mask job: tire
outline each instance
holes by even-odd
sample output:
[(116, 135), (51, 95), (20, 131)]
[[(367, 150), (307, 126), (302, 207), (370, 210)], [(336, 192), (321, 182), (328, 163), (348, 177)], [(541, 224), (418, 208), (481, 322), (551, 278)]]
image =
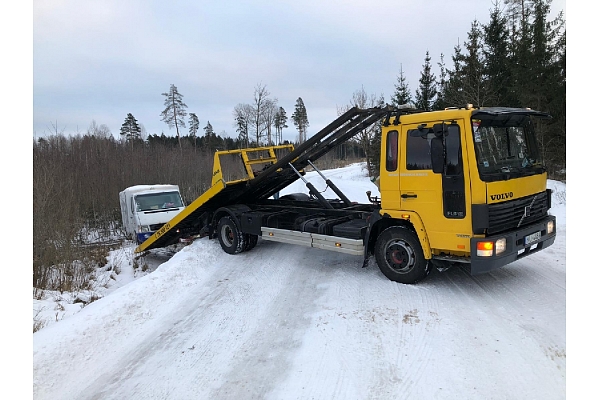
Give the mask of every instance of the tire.
[(396, 226), (385, 229), (379, 236), (376, 242), (375, 248), (375, 252), (377, 263), (382, 273), (389, 279), (393, 281), (405, 284), (413, 284), (418, 282), (428, 276), (431, 270), (431, 263), (424, 258), (423, 251), (418, 238), (415, 233), (405, 228)]
[(258, 235), (248, 234), (244, 234), (245, 245), (243, 250), (244, 252), (252, 250), (256, 245), (258, 240)]
[(220, 245), (225, 252), (229, 254), (236, 254), (242, 252), (245, 247), (245, 243), (244, 236), (239, 229), (234, 221), (228, 216), (220, 218), (217, 228), (217, 234)]

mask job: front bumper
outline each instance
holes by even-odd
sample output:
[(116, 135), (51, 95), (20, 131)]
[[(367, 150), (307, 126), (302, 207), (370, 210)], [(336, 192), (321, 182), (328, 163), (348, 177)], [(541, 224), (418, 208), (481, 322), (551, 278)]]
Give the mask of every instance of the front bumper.
[[(470, 271), (472, 275), (482, 274), (499, 268), (548, 247), (554, 243), (556, 235), (556, 221), (554, 216), (550, 215), (541, 221), (528, 225), (517, 230), (483, 238), (471, 238), (470, 242), (471, 250), (471, 260)], [(483, 241), (495, 241), (501, 238), (506, 238), (506, 250), (498, 255), (494, 254), (486, 257), (477, 255), (477, 243)], [(541, 236), (539, 240), (531, 244), (525, 245), (524, 240), (525, 237), (536, 232), (541, 232)], [(554, 230), (551, 234), (547, 234), (547, 223), (554, 220)]]
[(148, 232), (136, 233), (137, 245), (141, 244), (151, 236), (154, 234), (154, 231), (152, 231)]

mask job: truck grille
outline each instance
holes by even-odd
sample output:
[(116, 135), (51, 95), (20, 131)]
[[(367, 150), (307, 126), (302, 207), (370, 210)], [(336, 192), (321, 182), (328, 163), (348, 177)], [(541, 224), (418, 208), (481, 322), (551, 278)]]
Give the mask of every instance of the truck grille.
[(488, 234), (493, 234), (523, 226), (536, 221), (546, 216), (548, 209), (548, 201), (546, 192), (542, 192), (534, 195), (501, 203), (493, 204), (489, 205), (489, 217)]

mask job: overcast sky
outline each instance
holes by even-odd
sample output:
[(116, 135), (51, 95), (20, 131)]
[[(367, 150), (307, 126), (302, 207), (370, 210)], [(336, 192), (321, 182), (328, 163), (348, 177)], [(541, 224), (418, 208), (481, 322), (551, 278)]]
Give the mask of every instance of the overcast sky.
[[(291, 118), (297, 97), (304, 100), (310, 124), (308, 136), (313, 135), (338, 116), (338, 108), (349, 104), (353, 92), (363, 87), (368, 94), (382, 95), (389, 103), (401, 66), (412, 93), (416, 90), (427, 50), (431, 54), (434, 74), (439, 74), (440, 54), (444, 53), (446, 66), (450, 67), (455, 44), (464, 44), (473, 19), (487, 24), (493, 0), (407, 0), (353, 1), (321, 0), (309, 1), (261, 0), (252, 2), (232, 1), (202, 1), (109, 0), (97, 1), (53, 0), (33, 0), (33, 134), (37, 137), (58, 131), (66, 134), (85, 133), (92, 122), (107, 125), (116, 137), (128, 113), (132, 113), (148, 134), (175, 135), (175, 131), (161, 121), (165, 92), (175, 83), (189, 111), (198, 115), (202, 129), (209, 120), (217, 134), (236, 137), (232, 111), (238, 103), (253, 103), (254, 87), (263, 84)], [(553, 0), (551, 18), (563, 9), (566, 18), (565, 0)], [(290, 120), (283, 138), (293, 140), (298, 133)]]

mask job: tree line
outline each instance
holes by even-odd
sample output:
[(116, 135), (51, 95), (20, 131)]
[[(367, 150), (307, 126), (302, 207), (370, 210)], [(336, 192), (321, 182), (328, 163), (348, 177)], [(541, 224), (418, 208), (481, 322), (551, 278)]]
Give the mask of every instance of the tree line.
[[(240, 103), (234, 107), (233, 114), (237, 135), (235, 141), (240, 148), (289, 143), (283, 140), (282, 130), (287, 127), (288, 118), (286, 111), (283, 107), (279, 106), (277, 98), (271, 98), (265, 84), (258, 84), (254, 89), (254, 103)], [(183, 96), (174, 84), (171, 84), (168, 92), (163, 93), (165, 109), (161, 113), (161, 120), (167, 124), (170, 129), (175, 128), (176, 139), (181, 149), (181, 136), (180, 129), (186, 128), (187, 105), (183, 101)], [(306, 108), (301, 97), (298, 98), (291, 118), (298, 131), (296, 143), (303, 143), (307, 138), (307, 130), (309, 123)], [(142, 133), (142, 126), (132, 114), (128, 113), (120, 129), (120, 136), (128, 142), (146, 139)], [(196, 113), (189, 113), (189, 137), (197, 141), (200, 124), (199, 119)], [(204, 129), (205, 142), (209, 144), (213, 141), (214, 131), (209, 120)]]
[[(241, 140), (212, 134), (199, 137), (187, 135), (178, 137), (152, 134), (145, 140), (135, 137), (116, 139), (93, 121), (86, 133), (70, 136), (59, 134), (40, 138), (33, 141), (33, 268), (34, 288), (61, 290), (86, 289), (90, 281), (84, 278), (86, 271), (90, 272), (104, 257), (99, 257), (94, 242), (110, 245), (121, 241), (125, 236), (122, 230), (119, 197), (119, 192), (128, 187), (141, 184), (178, 184), (185, 203), (189, 204), (207, 190), (211, 185), (214, 154), (215, 150), (231, 150), (242, 146)], [(323, 168), (339, 167), (335, 162), (336, 158), (342, 157), (359, 161), (364, 155), (359, 147), (349, 145), (343, 146), (344, 153), (334, 152), (321, 160), (318, 165)]]
[(401, 66), (390, 102), (396, 106), (411, 103), (419, 109), (429, 111), (471, 104), (476, 107), (492, 106), (527, 107), (550, 113), (553, 118), (548, 122), (537, 121), (538, 142), (544, 162), (549, 168), (551, 176), (557, 176), (566, 166), (566, 28), (562, 10), (554, 20), (549, 20), (551, 0), (504, 0), (502, 8), (498, 1), (494, 5), (487, 25), (474, 19), (463, 46), (457, 44), (454, 49), (451, 67), (446, 67), (443, 52), (437, 65), (439, 74), (435, 74), (430, 53), (426, 52), (417, 88), (413, 95)]

